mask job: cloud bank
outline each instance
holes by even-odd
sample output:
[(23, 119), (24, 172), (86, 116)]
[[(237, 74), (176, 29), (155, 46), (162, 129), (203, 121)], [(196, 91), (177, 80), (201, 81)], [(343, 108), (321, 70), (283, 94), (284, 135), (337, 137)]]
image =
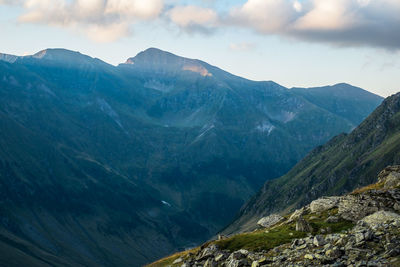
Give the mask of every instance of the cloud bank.
[(217, 12), (212, 9), (208, 8), (199, 7), (197, 6), (190, 5), (186, 6), (178, 6), (174, 7), (167, 12), (169, 19), (178, 26), (184, 30), (188, 32), (196, 32), (196, 31), (208, 33), (213, 29), (217, 27), (218, 23), (218, 17)]
[[(211, 3), (205, 7), (200, 5), (198, 0), (185, 5), (179, 5), (180, 1), (172, 1), (173, 4), (166, 6), (163, 0), (13, 0), (0, 0), (0, 5), (19, 5), (24, 9), (23, 13), (17, 20), (22, 23), (32, 23), (50, 25), (68, 28), (85, 33), (93, 40), (102, 42), (113, 41), (130, 34), (133, 25), (139, 21), (152, 21), (160, 18), (169, 21), (185, 32), (195, 32), (212, 33), (222, 30), (236, 28), (246, 28), (263, 35), (274, 35), (314, 42), (319, 42), (345, 46), (367, 46), (398, 50), (400, 46), (400, 0), (248, 0), (241, 5), (231, 6), (215, 9)], [(210, 2), (216, 4), (219, 0), (215, 0)]]
[(49, 25), (69, 28), (87, 34), (91, 39), (101, 42), (111, 42), (130, 34), (130, 30), (131, 25), (140, 20), (150, 20), (158, 17), (162, 11), (164, 5), (162, 0), (60, 0), (22, 0), (18, 1), (0, 0), (0, 4), (8, 4), (19, 5), (24, 8), (24, 13), (17, 19), (21, 23), (31, 23)]
[(362, 45), (395, 49), (400, 49), (400, 0), (394, 0), (279, 0), (248, 0), (245, 4), (231, 9), (228, 19), (233, 25), (250, 28), (262, 34), (269, 34), (280, 35), (310, 41), (331, 43), (346, 46), (353, 46)]

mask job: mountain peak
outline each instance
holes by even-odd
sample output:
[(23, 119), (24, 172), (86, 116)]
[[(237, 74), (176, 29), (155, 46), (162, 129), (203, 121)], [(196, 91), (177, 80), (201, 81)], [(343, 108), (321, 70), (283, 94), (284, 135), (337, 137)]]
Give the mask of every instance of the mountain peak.
[(71, 59), (75, 59), (79, 58), (84, 59), (92, 59), (92, 58), (86, 55), (81, 54), (80, 52), (68, 50), (66, 49), (56, 48), (54, 49), (47, 49), (40, 51), (33, 55), (32, 56), (32, 57), (37, 59), (52, 60), (57, 60), (70, 61)]
[(97, 58), (93, 58), (89, 56), (76, 51), (69, 50), (60, 48), (51, 48), (40, 51), (33, 55), (24, 57), (21, 57), (21, 59), (30, 62), (33, 60), (33, 62), (48, 65), (48, 64), (53, 65), (53, 64), (60, 65), (69, 66), (74, 68), (101, 67), (109, 66), (110, 65)]
[(207, 64), (199, 60), (195, 59), (191, 59), (175, 55), (175, 54), (155, 48), (149, 48), (139, 53), (134, 57), (128, 59), (123, 65), (129, 65), (139, 67), (143, 70), (160, 72), (167, 73), (177, 73), (183, 71), (188, 71), (196, 73), (202, 76), (212, 76), (211, 72), (207, 68)]
[(138, 64), (143, 63), (152, 64), (150, 63), (157, 64), (167, 64), (176, 63), (184, 59), (184, 58), (173, 54), (169, 52), (165, 51), (155, 48), (149, 48), (139, 53), (134, 57), (128, 59), (125, 64)]

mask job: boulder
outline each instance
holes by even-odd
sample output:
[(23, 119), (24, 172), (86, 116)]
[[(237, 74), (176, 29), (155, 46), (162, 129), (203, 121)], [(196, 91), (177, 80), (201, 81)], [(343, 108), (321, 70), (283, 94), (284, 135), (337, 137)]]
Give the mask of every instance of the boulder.
[(396, 172), (391, 172), (386, 178), (385, 180), (384, 187), (386, 189), (398, 187), (400, 186), (400, 173)]
[(217, 263), (211, 258), (210, 258), (204, 263), (203, 267), (216, 267), (217, 265)]
[(173, 264), (177, 264), (183, 262), (183, 259), (181, 258), (177, 258), (177, 259), (173, 261)]
[(335, 258), (334, 259), (341, 257), (343, 253), (342, 252), (339, 248), (335, 247), (334, 248), (326, 250), (325, 255), (331, 258)]
[(400, 165), (395, 165), (393, 166), (389, 166), (387, 167), (378, 174), (378, 181), (381, 183), (385, 182), (385, 181), (389, 174), (394, 173), (392, 172), (400, 173)]
[(218, 247), (214, 245), (210, 245), (202, 250), (196, 259), (202, 261), (200, 260), (205, 260), (211, 257), (214, 257), (214, 254), (218, 251)]
[(296, 231), (305, 232), (312, 232), (313, 230), (310, 224), (301, 216), (300, 216), (297, 221), (296, 224)]
[(330, 223), (337, 223), (339, 221), (339, 217), (337, 216), (331, 215), (333, 216), (329, 216), (325, 221), (325, 222)]
[(389, 223), (400, 224), (400, 215), (397, 214), (392, 212), (384, 211), (378, 211), (374, 213), (373, 214), (366, 217), (362, 220), (365, 223), (369, 226), (371, 227), (376, 226), (380, 224)]
[(325, 239), (324, 240), (323, 236), (320, 235), (316, 235), (313, 240), (313, 244), (318, 247), (321, 246), (325, 245), (327, 243)]
[(339, 207), (338, 213), (343, 219), (348, 220), (355, 222), (379, 210), (379, 203), (378, 203), (370, 197), (365, 195), (346, 195), (340, 199), (338, 207)]
[(238, 259), (246, 258), (249, 253), (248, 251), (244, 249), (240, 249), (240, 250), (232, 252), (230, 256), (229, 255), (229, 259), (240, 260)]
[(325, 197), (312, 201), (310, 204), (310, 209), (312, 213), (318, 212), (322, 212), (333, 208), (338, 206), (339, 201), (340, 197)]
[(270, 227), (284, 220), (284, 219), (285, 218), (278, 214), (273, 214), (266, 217), (261, 218), (257, 223), (259, 225), (263, 227)]
[(306, 210), (303, 206), (303, 208), (295, 210), (289, 218), (287, 222), (288, 223), (294, 222), (294, 221), (298, 220), (299, 217), (302, 216), (306, 213)]

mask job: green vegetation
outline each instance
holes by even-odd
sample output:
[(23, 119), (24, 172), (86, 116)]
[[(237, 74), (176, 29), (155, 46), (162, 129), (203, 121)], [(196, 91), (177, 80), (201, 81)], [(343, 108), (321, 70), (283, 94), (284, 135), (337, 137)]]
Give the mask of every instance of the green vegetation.
[(382, 181), (381, 183), (377, 183), (373, 184), (363, 187), (355, 189), (351, 194), (353, 194), (355, 195), (363, 193), (371, 190), (382, 189), (384, 187), (384, 183)]
[(326, 231), (329, 227), (330, 231), (330, 232), (335, 233), (352, 228), (355, 225), (350, 221), (349, 221), (341, 219), (337, 222), (332, 223), (334, 222), (329, 223), (325, 220), (330, 216), (335, 215), (339, 212), (337, 208), (323, 212), (323, 213), (310, 214), (305, 216), (305, 219), (309, 222), (313, 229), (314, 234), (318, 233), (322, 233), (321, 230), (323, 229)]
[[(187, 244), (197, 244), (211, 237), (216, 231), (230, 222), (244, 202), (267, 180), (284, 174), (309, 151), (338, 133), (349, 131), (374, 109), (383, 99), (356, 87), (338, 85), (331, 87), (332, 91), (340, 91), (340, 95), (328, 93), (330, 101), (339, 106), (325, 109), (320, 100), (322, 87), (312, 93), (316, 97), (306, 98), (273, 82), (256, 82), (237, 77), (205, 63), (182, 58), (154, 49), (147, 50), (134, 60), (135, 64), (113, 66), (78, 53), (59, 49), (50, 49), (40, 53), (40, 57), (21, 57), (12, 64), (0, 60), (0, 201), (2, 207), (0, 231), (14, 233), (31, 245), (39, 247), (49, 253), (42, 257), (51, 263), (53, 258), (67, 258), (73, 265), (100, 266), (139, 266), (170, 253)], [(183, 64), (193, 64), (206, 68), (213, 75), (205, 77), (182, 70)], [(355, 93), (356, 97), (349, 97), (350, 87)], [(37, 255), (29, 246), (27, 252)], [(344, 108), (352, 113), (338, 112)], [(360, 102), (369, 104), (360, 108)]]
[[(287, 243), (296, 238), (302, 238), (306, 236), (306, 232), (299, 232), (295, 230), (295, 223), (285, 224), (267, 229), (258, 230), (254, 232), (239, 234), (225, 240), (215, 241), (215, 243), (222, 249), (227, 249), (231, 251), (241, 249), (245, 249), (253, 251), (257, 251), (268, 250), (280, 245)], [(329, 216), (337, 214), (337, 209), (331, 209), (331, 210), (318, 214), (309, 214), (303, 217), (310, 223), (313, 228), (313, 234), (321, 233), (322, 229), (330, 228), (332, 233), (335, 233), (350, 229), (355, 225), (352, 222), (340, 219), (338, 222), (332, 223), (325, 222)]]
[(161, 259), (148, 265), (145, 266), (148, 267), (164, 267), (169, 265), (172, 266), (179, 266), (182, 264), (173, 264), (174, 261), (179, 258), (185, 258), (189, 256), (190, 254), (194, 254), (198, 252), (200, 249), (200, 247), (198, 247), (193, 249), (184, 251), (183, 252), (179, 252), (167, 257)]
[(222, 249), (227, 249), (231, 251), (241, 249), (245, 249), (253, 251), (257, 251), (268, 250), (273, 248), (282, 244), (289, 243), (292, 239), (305, 237), (307, 233), (295, 231), (295, 224), (290, 224), (276, 227), (268, 230), (264, 229), (255, 232), (239, 234), (225, 240), (216, 241), (215, 243)]
[[(225, 229), (225, 233), (231, 233), (239, 230), (248, 230), (246, 223), (263, 214), (280, 213), (285, 213), (297, 208), (301, 207), (322, 196), (337, 195), (350, 192), (361, 185), (368, 185), (376, 182), (377, 174), (388, 165), (400, 164), (400, 93), (386, 99), (368, 118), (349, 134), (343, 134), (335, 137), (323, 146), (318, 147), (311, 152), (285, 175), (277, 179), (266, 182), (262, 190), (241, 210), (246, 211), (231, 226)], [(360, 193), (364, 190), (381, 188), (380, 183), (359, 190), (354, 193)]]

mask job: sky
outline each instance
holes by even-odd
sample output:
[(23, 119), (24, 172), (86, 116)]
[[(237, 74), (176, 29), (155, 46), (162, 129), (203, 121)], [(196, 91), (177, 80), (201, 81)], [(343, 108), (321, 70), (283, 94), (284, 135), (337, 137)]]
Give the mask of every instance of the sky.
[(400, 91), (400, 0), (176, 0), (0, 0), (0, 53), (20, 55), (30, 55), (47, 48), (64, 48), (80, 52), (116, 65), (150, 47), (154, 47), (187, 57), (200, 59), (234, 74), (253, 80), (272, 80), (286, 87), (308, 87), (329, 85), (344, 82), (360, 87), (385, 97)]

